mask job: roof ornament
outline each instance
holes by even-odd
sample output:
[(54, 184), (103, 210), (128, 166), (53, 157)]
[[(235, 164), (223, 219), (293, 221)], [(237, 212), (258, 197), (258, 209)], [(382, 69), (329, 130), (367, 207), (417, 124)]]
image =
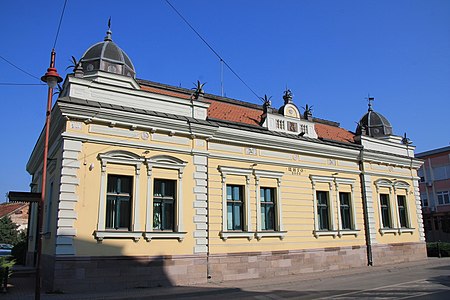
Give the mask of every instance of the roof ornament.
[(312, 110), (313, 106), (312, 105), (310, 106), (307, 104), (306, 103), (305, 107), (301, 107), (305, 110), (304, 111), (303, 117), (307, 120), (312, 121)]
[(403, 142), (401, 143), (407, 146), (411, 144), (412, 144), (412, 142), (407, 136), (406, 132), (405, 132), (401, 142)]
[(291, 103), (293, 98), (293, 95), (291, 90), (287, 88), (286, 89), (284, 92), (283, 98), (285, 103), (286, 104)]
[(370, 97), (369, 93), (368, 96), (369, 97), (365, 99), (368, 99), (368, 111), (373, 111), (372, 107), (372, 103), (370, 103), (374, 101), (374, 97)]
[(270, 97), (265, 94), (264, 97), (260, 97), (260, 98), (263, 102), (264, 103), (263, 106), (266, 107), (271, 107), (271, 100), (272, 96), (270, 96)]
[(107, 33), (106, 38), (105, 36), (104, 41), (112, 41), (112, 39), (111, 34), (112, 36), (111, 27), (111, 17), (109, 17), (108, 24), (108, 29), (106, 33)]
[(197, 82), (198, 83), (194, 83), (194, 87), (191, 89), (194, 90), (193, 95), (194, 99), (198, 100), (199, 98), (203, 98), (205, 91), (204, 93), (203, 87), (205, 86), (206, 82), (205, 83), (201, 83), (198, 79)]

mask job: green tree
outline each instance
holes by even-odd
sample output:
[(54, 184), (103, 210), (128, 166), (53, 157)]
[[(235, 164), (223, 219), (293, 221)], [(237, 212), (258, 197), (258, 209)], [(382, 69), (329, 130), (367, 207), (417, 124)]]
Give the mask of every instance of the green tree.
[(17, 244), (20, 240), (20, 233), (18, 229), (17, 229), (19, 226), (13, 222), (9, 216), (6, 216), (0, 219), (0, 243), (12, 244), (13, 245)]

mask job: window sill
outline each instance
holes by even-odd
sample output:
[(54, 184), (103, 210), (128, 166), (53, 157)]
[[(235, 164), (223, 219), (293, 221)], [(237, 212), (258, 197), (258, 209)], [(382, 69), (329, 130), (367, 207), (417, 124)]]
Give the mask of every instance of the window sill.
[(381, 235), (390, 234), (394, 234), (395, 236), (398, 232), (398, 229), (396, 228), (380, 228), (379, 231)]
[(414, 234), (413, 233), (415, 229), (416, 228), (414, 228), (400, 228), (399, 230), (399, 234), (406, 233)]
[(225, 241), (229, 238), (247, 238), (248, 240), (252, 240), (255, 234), (254, 232), (241, 232), (227, 231), (224, 231), (220, 232), (220, 237)]
[(316, 230), (314, 231), (314, 235), (317, 239), (320, 236), (332, 236), (335, 238), (336, 236), (341, 237), (347, 235), (354, 235), (356, 238), (360, 232), (360, 230), (358, 229), (353, 229), (351, 230)]
[(119, 231), (94, 231), (94, 236), (97, 240), (101, 242), (103, 239), (108, 238), (131, 238), (136, 242), (139, 240), (143, 233), (139, 232)]
[(408, 233), (413, 234), (413, 233), (415, 230), (415, 228), (390, 228), (388, 229), (380, 229), (379, 231), (381, 235), (388, 234), (392, 234), (397, 235), (397, 234), (401, 235), (403, 233)]
[(178, 239), (179, 242), (183, 241), (184, 237), (185, 239), (186, 232), (172, 232), (156, 231), (152, 231), (150, 232), (144, 232), (144, 238), (149, 242), (153, 239)]
[(315, 230), (313, 233), (316, 238), (318, 238), (320, 236), (331, 236), (336, 237), (338, 235), (338, 231), (334, 230)]
[(260, 231), (255, 233), (255, 236), (258, 241), (262, 239), (260, 238), (267, 237), (277, 237), (283, 240), (287, 233), (287, 231)]
[(360, 230), (358, 229), (343, 229), (339, 231), (338, 232), (338, 236), (340, 237), (346, 235), (354, 235), (356, 238), (360, 232)]

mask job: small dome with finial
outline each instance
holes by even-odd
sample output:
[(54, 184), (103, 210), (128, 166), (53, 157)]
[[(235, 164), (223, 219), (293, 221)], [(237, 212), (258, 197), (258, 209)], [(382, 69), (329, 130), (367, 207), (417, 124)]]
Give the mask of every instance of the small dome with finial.
[(393, 134), (393, 130), (391, 125), (389, 121), (385, 117), (379, 113), (375, 112), (372, 107), (371, 101), (375, 101), (373, 97), (368, 97), (369, 105), (368, 112), (362, 117), (358, 123), (356, 130), (356, 135), (364, 135), (372, 137), (382, 137), (389, 136)]
[(80, 61), (85, 75), (99, 70), (107, 72), (135, 78), (135, 71), (134, 66), (127, 54), (116, 44), (112, 40), (110, 26), (110, 21), (109, 19), (107, 34), (103, 41), (95, 44), (92, 46), (85, 52)]

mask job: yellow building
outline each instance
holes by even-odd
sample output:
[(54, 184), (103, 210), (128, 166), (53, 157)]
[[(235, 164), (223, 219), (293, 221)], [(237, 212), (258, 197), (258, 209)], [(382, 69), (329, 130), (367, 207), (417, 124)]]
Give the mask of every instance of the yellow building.
[[(393, 134), (389, 121), (371, 109), (362, 117), (355, 134), (342, 128), (336, 123), (314, 118), (310, 110), (300, 113), (289, 90), (285, 91), (283, 108), (273, 108), (268, 101), (262, 106), (204, 93), (200, 86), (195, 91), (137, 79), (132, 61), (112, 40), (109, 30), (105, 40), (88, 48), (72, 75), (67, 77), (52, 113), (47, 184), (44, 214), (43, 256), (42, 263), (45, 289), (65, 291), (126, 288), (264, 277), (395, 263), (426, 258), (426, 253), (416, 173), (421, 163), (414, 158), (414, 147)], [(33, 177), (32, 192), (40, 192), (43, 140), (40, 136), (26, 168)], [(35, 248), (36, 235), (31, 235), (29, 243), (29, 260)], [(36, 227), (36, 217), (33, 213), (31, 224)]]

